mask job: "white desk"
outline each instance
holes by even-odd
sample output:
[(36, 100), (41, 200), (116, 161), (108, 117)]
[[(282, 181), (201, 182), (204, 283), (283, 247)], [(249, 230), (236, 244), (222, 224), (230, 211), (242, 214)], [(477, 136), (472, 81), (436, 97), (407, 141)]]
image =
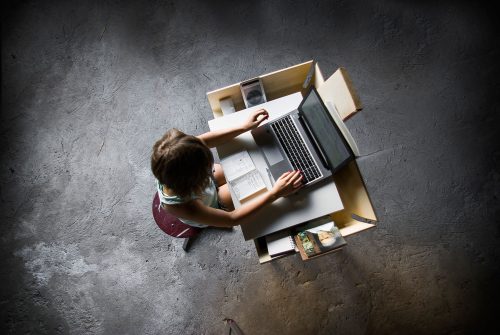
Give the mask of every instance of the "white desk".
[[(251, 223), (246, 224), (241, 227), (245, 240), (249, 240), (264, 236), (280, 230), (295, 226), (299, 224), (344, 209), (333, 177), (305, 189), (302, 189), (294, 195), (276, 200), (273, 204), (267, 206), (258, 213)], [(210, 130), (218, 130), (239, 124), (245, 121), (253, 111), (264, 107), (269, 113), (269, 119), (274, 119), (297, 108), (302, 100), (302, 93), (298, 92), (254, 107), (208, 121)], [(216, 148), (220, 159), (238, 151), (247, 150), (265, 182), (268, 189), (272, 188), (270, 179), (266, 171), (266, 163), (250, 132), (246, 132), (225, 144)], [(233, 202), (236, 208), (242, 205), (229, 187)]]

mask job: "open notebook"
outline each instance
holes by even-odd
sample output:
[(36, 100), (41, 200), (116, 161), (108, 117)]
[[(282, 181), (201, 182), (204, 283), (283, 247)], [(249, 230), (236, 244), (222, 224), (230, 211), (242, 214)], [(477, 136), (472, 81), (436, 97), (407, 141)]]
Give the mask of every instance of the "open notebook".
[(238, 152), (222, 159), (221, 162), (223, 166), (226, 179), (231, 186), (232, 189), (237, 198), (241, 202), (267, 189), (263, 179), (252, 160), (247, 150)]

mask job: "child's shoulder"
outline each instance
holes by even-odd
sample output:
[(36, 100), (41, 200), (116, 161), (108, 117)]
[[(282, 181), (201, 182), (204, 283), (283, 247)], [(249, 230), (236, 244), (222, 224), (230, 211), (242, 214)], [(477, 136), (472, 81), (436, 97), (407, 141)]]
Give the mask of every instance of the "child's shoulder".
[(161, 182), (157, 181), (158, 189), (160, 197), (160, 201), (164, 204), (178, 204), (186, 202), (186, 199), (182, 198), (178, 196), (170, 189), (165, 185), (160, 183)]

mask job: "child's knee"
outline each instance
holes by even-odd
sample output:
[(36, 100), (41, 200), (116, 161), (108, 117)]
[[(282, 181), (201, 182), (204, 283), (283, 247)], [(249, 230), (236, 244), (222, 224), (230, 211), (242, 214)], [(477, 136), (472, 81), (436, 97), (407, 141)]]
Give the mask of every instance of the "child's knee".
[(219, 187), (227, 183), (226, 182), (226, 181), (222, 167), (220, 164), (214, 164), (213, 169), (213, 174), (216, 182)]

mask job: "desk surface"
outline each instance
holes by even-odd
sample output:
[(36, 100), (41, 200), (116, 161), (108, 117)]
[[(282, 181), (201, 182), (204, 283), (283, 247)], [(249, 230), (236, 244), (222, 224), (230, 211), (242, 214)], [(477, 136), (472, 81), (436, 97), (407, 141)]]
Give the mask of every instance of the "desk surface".
[[(343, 205), (332, 177), (307, 188), (302, 189), (297, 193), (286, 198), (281, 198), (261, 210), (250, 223), (241, 226), (245, 240), (250, 240), (276, 232), (343, 209)], [(274, 119), (297, 108), (302, 100), (302, 93), (299, 92), (253, 107), (209, 121), (209, 129), (216, 130), (229, 127), (242, 122), (248, 118), (251, 112), (264, 107), (269, 113), (270, 120)], [(266, 163), (250, 132), (246, 132), (225, 144), (216, 148), (220, 159), (236, 152), (247, 150), (265, 182), (268, 189), (272, 187), (270, 179), (266, 171)], [(241, 205), (229, 187), (235, 208)]]

